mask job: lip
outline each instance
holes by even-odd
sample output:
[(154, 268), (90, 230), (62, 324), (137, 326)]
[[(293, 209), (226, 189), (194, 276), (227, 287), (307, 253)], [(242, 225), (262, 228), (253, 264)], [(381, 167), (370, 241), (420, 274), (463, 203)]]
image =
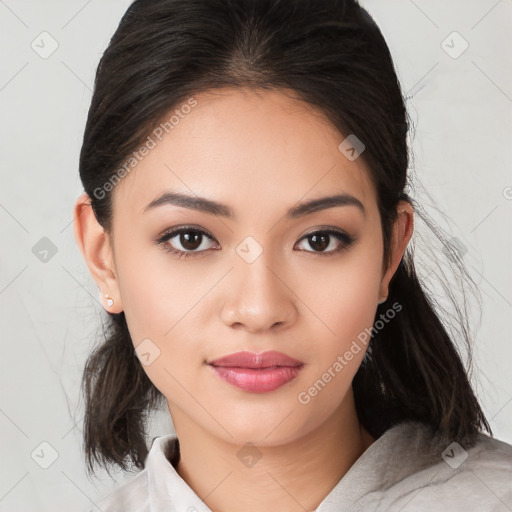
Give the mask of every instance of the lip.
[(276, 366), (285, 367), (294, 367), (302, 365), (302, 362), (283, 353), (275, 351), (268, 351), (260, 353), (257, 353), (246, 351), (234, 353), (208, 362), (208, 364), (215, 366), (230, 367), (259, 369), (262, 368), (268, 368)]
[(235, 353), (207, 362), (217, 376), (237, 388), (250, 392), (263, 393), (272, 391), (295, 379), (303, 367), (304, 363), (283, 353), (275, 351), (269, 351), (261, 353), (254, 353), (245, 351)]

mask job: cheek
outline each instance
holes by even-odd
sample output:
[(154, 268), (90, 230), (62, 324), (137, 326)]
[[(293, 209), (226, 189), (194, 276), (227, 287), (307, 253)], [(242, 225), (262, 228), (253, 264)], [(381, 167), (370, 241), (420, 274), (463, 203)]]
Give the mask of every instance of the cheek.
[(160, 340), (165, 340), (171, 337), (175, 325), (179, 323), (193, 307), (201, 293), (205, 293), (207, 288), (199, 283), (192, 281), (193, 275), (186, 271), (186, 263), (183, 263), (183, 268), (162, 249), (151, 244), (139, 243), (137, 247), (133, 241), (135, 237), (124, 242), (120, 239), (117, 253), (121, 256), (116, 264), (123, 307), (135, 346), (143, 339), (154, 337)]
[(357, 250), (332, 265), (326, 265), (308, 278), (303, 287), (304, 297), (309, 296), (308, 305), (314, 314), (323, 321), (326, 333), (334, 334), (337, 339), (347, 340), (347, 337), (355, 336), (366, 327), (371, 326), (375, 315), (382, 274), (382, 262), (379, 250)]
[[(360, 257), (344, 267), (340, 266), (340, 270), (335, 276), (330, 272), (330, 279), (324, 279), (322, 293), (311, 297), (311, 310), (323, 321), (319, 323), (313, 350), (309, 352), (310, 367), (304, 377), (298, 400), (304, 407), (303, 413), (309, 415), (307, 425), (315, 424), (339, 406), (346, 394), (367, 350), (375, 317), (379, 286), (380, 268), (380, 259)], [(312, 318), (311, 325), (316, 321)]]
[[(319, 266), (315, 275), (308, 278), (302, 289), (303, 297), (308, 296), (307, 303), (312, 313), (311, 322), (317, 325), (315, 349), (310, 355), (315, 364), (311, 369), (313, 374), (318, 378), (325, 374), (325, 380), (330, 378), (324, 373), (331, 367), (331, 373), (336, 373), (333, 388), (344, 388), (349, 385), (365, 355), (375, 317), (382, 273), (382, 246), (373, 238), (346, 254), (333, 265)], [(329, 399), (323, 396), (322, 400)]]
[(167, 260), (165, 251), (159, 251), (154, 248), (137, 251), (130, 244), (130, 251), (120, 243), (118, 253), (123, 256), (116, 265), (125, 316), (134, 348), (141, 353), (149, 354), (150, 364), (144, 364), (143, 369), (156, 387), (166, 396), (179, 397), (182, 390), (178, 382), (186, 382), (188, 373), (197, 371), (202, 364), (201, 353), (201, 342), (205, 334), (198, 314), (201, 310), (200, 299), (208, 294), (208, 290), (214, 285), (219, 276), (209, 274), (204, 281), (196, 281), (197, 277), (184, 262), (182, 271), (179, 264)]
[(338, 287), (334, 282), (331, 286), (331, 300), (327, 306), (327, 317), (334, 331), (340, 334), (345, 341), (356, 336), (365, 328), (372, 325), (376, 310), (380, 281), (380, 265), (365, 265), (364, 260), (360, 259), (353, 267), (345, 269), (337, 282)]

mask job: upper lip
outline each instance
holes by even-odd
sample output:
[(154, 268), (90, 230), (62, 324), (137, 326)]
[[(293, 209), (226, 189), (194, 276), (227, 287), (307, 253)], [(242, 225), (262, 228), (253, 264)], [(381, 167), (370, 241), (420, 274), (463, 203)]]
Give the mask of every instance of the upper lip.
[(302, 365), (302, 362), (278, 351), (268, 351), (260, 353), (255, 353), (246, 351), (242, 351), (224, 356), (208, 362), (208, 364), (215, 366), (250, 368), (266, 368), (280, 366), (293, 367)]

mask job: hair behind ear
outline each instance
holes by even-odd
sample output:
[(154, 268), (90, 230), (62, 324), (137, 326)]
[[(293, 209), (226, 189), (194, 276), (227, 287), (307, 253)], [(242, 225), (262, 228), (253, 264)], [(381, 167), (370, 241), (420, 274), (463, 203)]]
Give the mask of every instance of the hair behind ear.
[(375, 334), (368, 349), (367, 356), (353, 379), (353, 387), (357, 412), (363, 425), (374, 437), (378, 437), (393, 425), (405, 420), (418, 420), (430, 426), (432, 433), (443, 430), (449, 438), (467, 446), (472, 445), (482, 425), (492, 436), (492, 431), (474, 394), (462, 361), (448, 333), (434, 310), (434, 305), (424, 291), (417, 277), (412, 256), (407, 252), (390, 282), (388, 300), (378, 307), (376, 318), (394, 305), (395, 314), (385, 327)]
[(92, 352), (86, 362), (82, 379), (82, 388), (85, 399), (84, 434), (84, 447), (89, 475), (93, 473), (95, 463), (103, 464), (108, 469), (108, 464), (117, 464), (124, 470), (128, 469), (128, 458), (138, 468), (143, 468), (145, 459), (148, 453), (145, 436), (146, 414), (164, 397), (146, 375), (135, 353), (123, 311), (118, 314), (109, 313), (112, 320), (111, 329), (105, 341)]

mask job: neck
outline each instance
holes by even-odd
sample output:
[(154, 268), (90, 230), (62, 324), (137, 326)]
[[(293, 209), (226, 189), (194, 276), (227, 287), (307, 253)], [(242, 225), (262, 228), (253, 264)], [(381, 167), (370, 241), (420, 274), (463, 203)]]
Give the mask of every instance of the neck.
[(179, 410), (172, 412), (173, 421), (180, 444), (180, 459), (176, 471), (213, 512), (237, 512), (241, 510), (252, 512), (279, 510), (283, 512), (300, 512), (315, 510), (337, 483), (374, 440), (360, 425), (355, 409), (351, 386), (344, 400), (336, 411), (318, 428), (285, 444), (274, 446), (258, 446), (252, 449), (257, 458), (246, 457), (245, 464), (237, 454), (241, 447), (214, 436), (193, 422)]

